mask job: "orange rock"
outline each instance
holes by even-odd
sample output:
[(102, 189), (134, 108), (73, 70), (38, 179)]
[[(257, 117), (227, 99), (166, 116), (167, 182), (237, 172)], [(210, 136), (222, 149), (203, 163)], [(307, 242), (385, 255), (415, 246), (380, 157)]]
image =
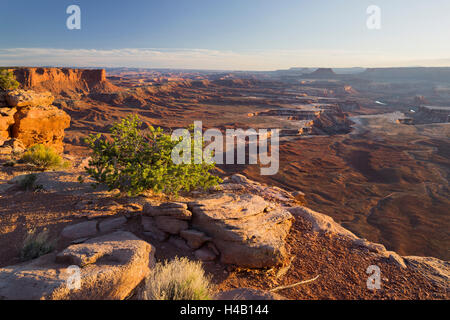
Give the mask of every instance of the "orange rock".
[(122, 90), (112, 85), (106, 78), (106, 71), (103, 69), (81, 69), (59, 68), (18, 68), (13, 71), (17, 81), (26, 89), (32, 89), (37, 92), (51, 91), (54, 94), (72, 94), (76, 95), (80, 93), (86, 94), (98, 91), (105, 92), (117, 92)]
[(17, 110), (14, 108), (1, 108), (0, 111), (0, 139), (7, 139), (11, 136), (9, 131), (10, 127), (14, 122), (14, 115)]
[(38, 93), (31, 90), (28, 91), (24, 90), (13, 90), (15, 91), (8, 92), (6, 96), (6, 100), (8, 104), (12, 107), (25, 107), (31, 106), (39, 107), (37, 106), (44, 107), (48, 106), (53, 103), (54, 99), (51, 93), (48, 92)]
[(71, 118), (68, 114), (54, 106), (50, 106), (46, 107), (29, 107), (21, 108), (14, 116), (15, 123), (12, 128), (12, 133), (13, 137), (21, 140), (27, 148), (37, 144), (43, 144), (52, 147), (58, 152), (62, 152), (64, 148), (63, 146), (64, 130), (69, 127)]

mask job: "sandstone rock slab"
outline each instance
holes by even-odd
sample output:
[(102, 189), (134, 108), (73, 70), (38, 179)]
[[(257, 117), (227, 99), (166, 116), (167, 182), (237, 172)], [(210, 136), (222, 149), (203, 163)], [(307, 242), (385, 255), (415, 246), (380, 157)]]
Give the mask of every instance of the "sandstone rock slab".
[(207, 248), (203, 248), (196, 250), (194, 253), (196, 258), (202, 261), (214, 261), (216, 258), (216, 254), (211, 250)]
[(85, 221), (87, 222), (83, 222), (65, 227), (61, 233), (61, 237), (71, 240), (75, 240), (77, 239), (95, 236), (97, 233), (97, 221)]
[(123, 226), (127, 223), (127, 219), (126, 218), (122, 216), (123, 217), (113, 218), (109, 218), (99, 223), (99, 231), (103, 233), (112, 231), (117, 229)]
[(156, 216), (155, 218), (154, 216), (155, 225), (161, 230), (168, 233), (173, 235), (177, 235), (183, 230), (187, 230), (189, 226), (187, 222), (183, 220), (176, 219), (169, 216)]
[(190, 247), (187, 244), (185, 240), (177, 236), (171, 236), (168, 241), (171, 244), (177, 248), (184, 251), (190, 251)]
[(150, 204), (146, 204), (143, 209), (143, 214), (151, 217), (166, 216), (182, 220), (187, 220), (187, 221), (191, 219), (192, 213), (187, 209), (187, 205), (183, 203), (173, 202), (165, 203), (158, 206), (154, 206)]
[(155, 249), (148, 243), (127, 232), (117, 232), (108, 235), (90, 240), (82, 244), (69, 246), (60, 256), (59, 261), (67, 261), (83, 266), (80, 270), (81, 279), (79, 288), (71, 288), (68, 284), (67, 279), (74, 274), (68, 268), (68, 264), (63, 262), (56, 262), (56, 254), (50, 254), (26, 263), (0, 269), (0, 299), (16, 300), (124, 300), (149, 273), (151, 268), (154, 264), (154, 255)]
[(12, 107), (45, 107), (50, 105), (53, 103), (54, 99), (53, 95), (49, 92), (38, 93), (34, 91), (30, 90), (22, 90), (18, 89), (7, 93), (6, 98), (7, 103)]
[(197, 249), (201, 247), (205, 242), (210, 241), (213, 239), (211, 238), (206, 236), (205, 233), (195, 230), (190, 229), (192, 230), (184, 230), (180, 232), (180, 236), (186, 240), (188, 245), (193, 249)]
[(144, 233), (145, 235), (150, 237), (159, 241), (164, 241), (168, 239), (169, 235), (165, 232), (161, 230), (157, 227), (155, 222), (153, 218), (143, 216), (141, 221), (142, 227), (143, 225)]
[(249, 194), (245, 195), (229, 194), (225, 193), (216, 195), (190, 203), (189, 207), (193, 213), (192, 227), (205, 233), (213, 239), (212, 241), (221, 253), (221, 261), (226, 264), (232, 264), (244, 267), (257, 268), (273, 267), (282, 264), (286, 259), (285, 240), (291, 227), (293, 218), (291, 214), (280, 207), (274, 208), (261, 197)]

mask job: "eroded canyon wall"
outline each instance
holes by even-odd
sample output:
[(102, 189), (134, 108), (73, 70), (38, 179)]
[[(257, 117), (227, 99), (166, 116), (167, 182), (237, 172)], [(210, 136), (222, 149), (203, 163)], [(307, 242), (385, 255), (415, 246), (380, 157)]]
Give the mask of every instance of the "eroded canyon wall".
[(64, 92), (68, 93), (73, 92), (88, 93), (94, 90), (102, 89), (104, 91), (113, 90), (114, 86), (107, 81), (106, 76), (106, 71), (103, 69), (81, 69), (59, 68), (49, 68), (28, 67), (22, 68), (13, 69), (16, 79), (20, 82), (24, 89), (32, 89), (40, 92), (45, 91), (49, 91), (55, 94), (60, 94)]

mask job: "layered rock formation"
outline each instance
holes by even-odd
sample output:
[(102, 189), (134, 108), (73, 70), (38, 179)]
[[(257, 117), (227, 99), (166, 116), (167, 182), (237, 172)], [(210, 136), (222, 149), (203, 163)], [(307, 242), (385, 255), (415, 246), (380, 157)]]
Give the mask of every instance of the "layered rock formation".
[(199, 259), (206, 261), (215, 260), (218, 255), (222, 263), (252, 268), (263, 268), (281, 265), (286, 261), (287, 255), (285, 247), (285, 240), (291, 226), (292, 218), (290, 213), (279, 207), (275, 207), (259, 196), (250, 194), (244, 195), (238, 195), (230, 193), (216, 195), (191, 202), (187, 205), (183, 203), (164, 203), (159, 206), (145, 205), (143, 211), (144, 215), (142, 223), (145, 231), (153, 238), (161, 241), (171, 237), (172, 241), (180, 247), (192, 248)]
[(450, 122), (450, 107), (440, 106), (420, 106), (417, 113), (413, 114), (414, 119), (416, 124), (437, 123), (445, 123)]
[(21, 83), (22, 87), (26, 89), (32, 89), (38, 91), (49, 91), (55, 94), (69, 94), (73, 92), (90, 93), (88, 92), (98, 90), (103, 91), (115, 91), (118, 89), (107, 81), (106, 76), (106, 71), (103, 69), (81, 69), (59, 68), (18, 68), (13, 70), (17, 81)]
[(193, 213), (193, 227), (208, 234), (221, 253), (221, 262), (246, 267), (254, 267), (261, 268), (281, 265), (285, 262), (287, 255), (285, 248), (285, 240), (289, 232), (293, 219), (290, 213), (281, 208), (274, 208), (261, 197), (254, 195), (238, 195), (229, 193), (215, 196), (190, 203), (189, 206)]
[(70, 116), (63, 111), (52, 105), (54, 98), (49, 92), (37, 93), (33, 91), (16, 90), (6, 93), (0, 94), (0, 134), (0, 139), (4, 140), (13, 139), (17, 139), (21, 141), (26, 148), (36, 144), (43, 144), (51, 147), (59, 152), (63, 152), (63, 146), (64, 130), (70, 126)]

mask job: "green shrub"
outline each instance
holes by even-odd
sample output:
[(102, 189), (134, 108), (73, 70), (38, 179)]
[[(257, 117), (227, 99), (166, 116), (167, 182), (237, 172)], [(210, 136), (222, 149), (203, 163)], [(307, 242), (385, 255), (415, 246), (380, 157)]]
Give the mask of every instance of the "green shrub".
[(9, 70), (4, 69), (0, 69), (0, 90), (13, 90), (19, 87), (20, 84), (15, 79), (13, 72)]
[(34, 230), (30, 230), (24, 240), (20, 255), (21, 260), (24, 261), (35, 259), (41, 256), (49, 253), (53, 251), (55, 247), (54, 242), (49, 241), (48, 229), (38, 233)]
[(146, 281), (142, 296), (143, 300), (208, 300), (212, 299), (213, 291), (210, 279), (206, 276), (204, 271), (200, 262), (195, 261), (191, 261), (186, 258), (176, 258), (170, 262), (158, 263)]
[(160, 193), (173, 194), (177, 195), (179, 191), (188, 191), (198, 188), (207, 189), (219, 183), (219, 178), (211, 174), (210, 170), (214, 169), (215, 165), (204, 162), (200, 164), (174, 164), (171, 158), (172, 150), (180, 141), (172, 141), (170, 135), (164, 134), (162, 129), (150, 127), (147, 131), (140, 130), (142, 123), (137, 116), (130, 116), (115, 124), (111, 129), (111, 139), (108, 140), (100, 135), (90, 135), (86, 142), (93, 152), (86, 172), (99, 184), (104, 182), (110, 190), (118, 189), (122, 192), (126, 192), (130, 195), (136, 195), (148, 190)]
[(42, 186), (36, 184), (37, 179), (37, 175), (35, 174), (29, 174), (25, 176), (18, 182), (19, 190), (24, 191), (36, 191), (43, 188), (42, 187)]
[(28, 149), (23, 155), (21, 159), (24, 163), (28, 163), (33, 165), (37, 167), (38, 169), (43, 170), (51, 169), (66, 168), (70, 165), (69, 162), (63, 160), (63, 158), (53, 149), (49, 147), (45, 146), (41, 144), (37, 144)]

